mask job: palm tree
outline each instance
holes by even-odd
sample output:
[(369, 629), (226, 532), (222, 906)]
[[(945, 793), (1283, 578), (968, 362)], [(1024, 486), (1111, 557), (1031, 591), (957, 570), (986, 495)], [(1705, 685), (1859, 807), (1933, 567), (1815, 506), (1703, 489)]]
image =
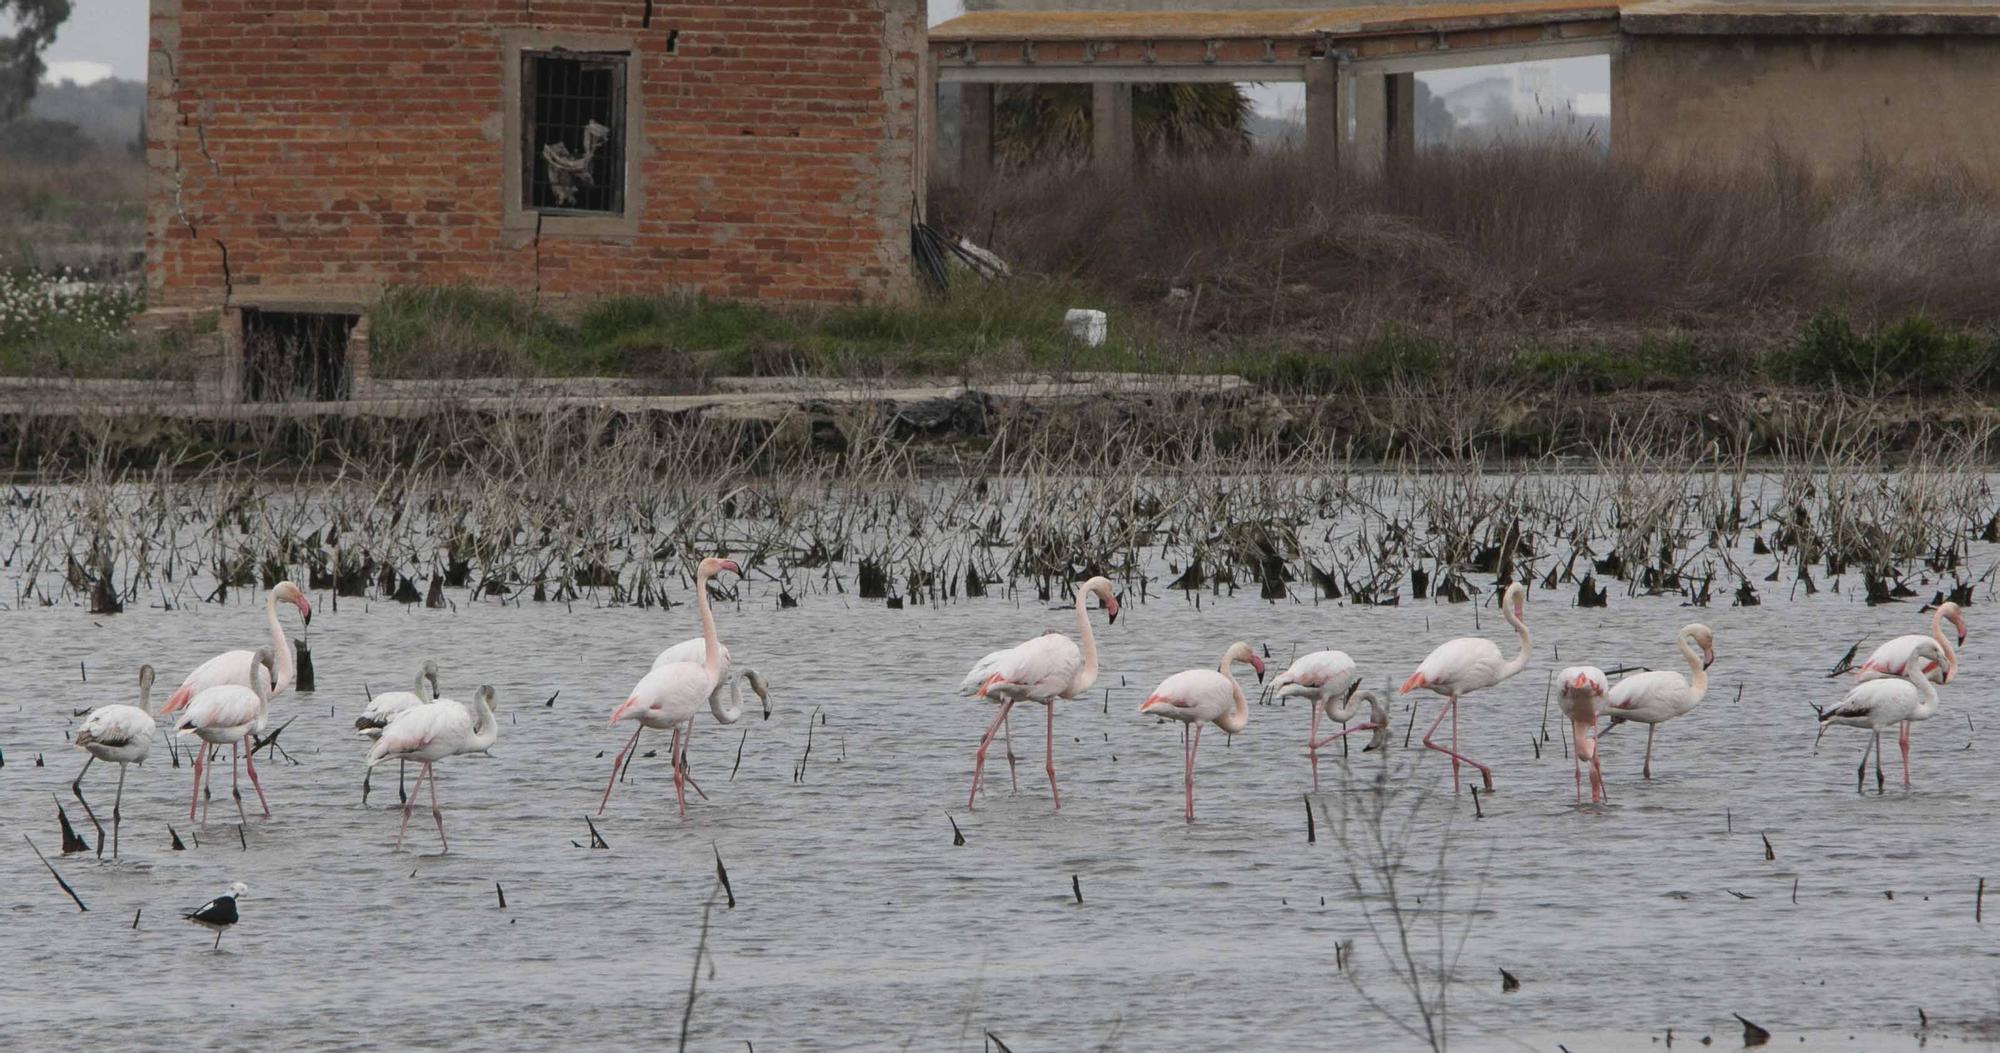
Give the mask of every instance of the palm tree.
[[(1137, 151), (1142, 156), (1179, 156), (1248, 150), (1250, 142), (1248, 120), (1251, 110), (1249, 99), (1238, 85), (1177, 83), (1134, 86), (1133, 120)], [(1017, 166), (1086, 159), (1089, 152), (1092, 106), (1090, 85), (1003, 85), (995, 92), (993, 149), (1002, 165)]]

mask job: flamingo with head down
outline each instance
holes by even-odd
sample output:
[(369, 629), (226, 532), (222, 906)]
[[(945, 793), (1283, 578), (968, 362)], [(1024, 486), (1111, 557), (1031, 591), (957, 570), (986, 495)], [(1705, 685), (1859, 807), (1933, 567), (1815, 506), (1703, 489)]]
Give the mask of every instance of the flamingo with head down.
[[(1367, 728), (1345, 729), (1345, 724), (1358, 713), (1359, 701), (1355, 696), (1362, 678), (1355, 663), (1344, 651), (1326, 650), (1309, 653), (1298, 658), (1281, 674), (1272, 681), (1272, 692), (1276, 697), (1304, 699), (1311, 707), (1308, 749), (1315, 793), (1319, 790), (1318, 765), (1318, 748), (1349, 733)], [(1318, 728), (1322, 713), (1343, 725), (1343, 730), (1323, 739), (1319, 739)]]
[(1578, 804), (1582, 801), (1582, 764), (1589, 763), (1593, 804), (1607, 801), (1597, 749), (1597, 720), (1605, 705), (1605, 698), (1609, 689), (1606, 674), (1595, 666), (1576, 666), (1563, 669), (1557, 676), (1558, 702), (1562, 713), (1571, 722), (1573, 749), (1573, 770)]
[(671, 662), (654, 666), (637, 684), (609, 718), (612, 725), (631, 718), (639, 724), (623, 749), (616, 756), (598, 812), (602, 815), (622, 767), (644, 729), (651, 728), (673, 731), (670, 750), (678, 813), (685, 818), (684, 786), (693, 783), (686, 770), (686, 737), (701, 706), (717, 694), (721, 676), (721, 652), (708, 596), (708, 581), (720, 572), (742, 573), (733, 559), (704, 558), (697, 568), (695, 584), (696, 601), (702, 627), (703, 653), (701, 662)]
[(1230, 675), (1232, 666), (1238, 662), (1250, 664), (1261, 683), (1265, 671), (1263, 662), (1245, 642), (1235, 642), (1224, 652), (1216, 669), (1187, 670), (1168, 677), (1140, 704), (1139, 711), (1193, 725), (1192, 739), (1184, 726), (1184, 758), (1185, 820), (1191, 824), (1194, 819), (1194, 762), (1203, 723), (1213, 723), (1229, 735), (1239, 733), (1246, 727), (1249, 713), (1247, 701), (1239, 683)]
[(1115, 623), (1120, 607), (1111, 582), (1100, 575), (1083, 582), (1077, 589), (1074, 608), (1081, 645), (1058, 633), (1048, 633), (1007, 649), (986, 654), (974, 666), (961, 685), (961, 693), (999, 703), (1000, 709), (986, 730), (975, 755), (975, 767), (968, 808), (976, 801), (987, 751), (1016, 702), (1042, 703), (1047, 710), (1047, 746), (1045, 766), (1056, 811), (1061, 809), (1053, 756), (1054, 701), (1076, 697), (1094, 685), (1099, 669), (1098, 655), (1087, 612), (1087, 598), (1096, 594), (1107, 614), (1107, 623)]
[[(1422, 687), (1449, 699), (1423, 739), (1424, 747), (1452, 757), (1454, 793), (1459, 791), (1459, 762), (1470, 764), (1481, 772), (1486, 791), (1493, 790), (1491, 768), (1459, 752), (1457, 737), (1457, 710), (1460, 697), (1473, 691), (1491, 687), (1520, 673), (1526, 666), (1531, 656), (1531, 636), (1524, 622), (1525, 588), (1518, 582), (1508, 584), (1501, 601), (1504, 619), (1517, 631), (1520, 647), (1515, 659), (1504, 659), (1498, 646), (1488, 639), (1476, 637), (1456, 638), (1436, 647), (1401, 688), (1402, 695)], [(1447, 715), (1452, 718), (1451, 747), (1447, 748), (1432, 739)]]

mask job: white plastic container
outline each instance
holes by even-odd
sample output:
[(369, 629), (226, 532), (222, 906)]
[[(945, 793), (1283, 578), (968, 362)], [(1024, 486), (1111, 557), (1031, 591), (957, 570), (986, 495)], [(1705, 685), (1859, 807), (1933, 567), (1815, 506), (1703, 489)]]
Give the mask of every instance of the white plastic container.
[(1108, 331), (1108, 317), (1104, 311), (1092, 309), (1071, 309), (1066, 312), (1064, 319), (1065, 328), (1071, 336), (1090, 347), (1099, 347), (1105, 342)]

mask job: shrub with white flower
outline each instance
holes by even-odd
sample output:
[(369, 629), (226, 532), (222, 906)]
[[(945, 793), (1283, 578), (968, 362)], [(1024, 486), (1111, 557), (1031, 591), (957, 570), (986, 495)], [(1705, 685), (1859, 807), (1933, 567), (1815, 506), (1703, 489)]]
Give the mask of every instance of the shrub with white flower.
[(143, 308), (143, 299), (138, 289), (122, 283), (92, 281), (77, 272), (65, 269), (55, 272), (23, 270), (0, 273), (0, 344), (21, 344), (39, 337), (115, 336), (126, 331), (133, 315)]

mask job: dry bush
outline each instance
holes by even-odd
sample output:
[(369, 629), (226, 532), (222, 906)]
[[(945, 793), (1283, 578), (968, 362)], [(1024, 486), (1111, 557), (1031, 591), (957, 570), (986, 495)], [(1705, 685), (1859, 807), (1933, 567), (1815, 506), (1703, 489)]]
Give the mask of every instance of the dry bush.
[(1298, 151), (1156, 165), (1131, 178), (1108, 179), (1081, 171), (1017, 173), (976, 186), (942, 187), (934, 191), (932, 216), (1031, 271), (1084, 281), (1131, 303), (1153, 303), (1182, 288), (1173, 308), (1188, 327), (1239, 332), (1281, 322), (1353, 340), (1394, 328), (1458, 335), (1631, 326), (1766, 332), (1781, 339), (1804, 317), (1829, 309), (1882, 319), (1917, 311), (1949, 323), (1984, 323), (2000, 312), (2000, 273), (1979, 263), (2000, 253), (2000, 191), (1965, 173), (1910, 173), (1869, 161), (1829, 178), (1779, 154), (1736, 170), (1637, 162), (1607, 156), (1588, 143), (1552, 142), (1427, 151), (1392, 176), (1368, 177), (1314, 169)]

